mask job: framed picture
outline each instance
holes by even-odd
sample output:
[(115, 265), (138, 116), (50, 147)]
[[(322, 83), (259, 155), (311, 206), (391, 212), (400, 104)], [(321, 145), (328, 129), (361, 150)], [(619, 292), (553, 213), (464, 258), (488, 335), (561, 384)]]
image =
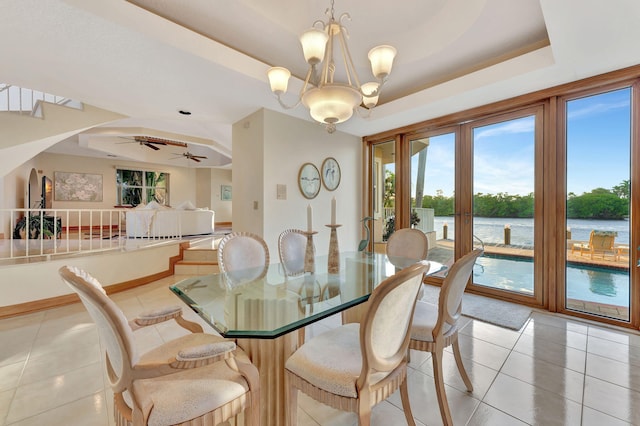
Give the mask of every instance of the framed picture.
[(54, 172), (54, 199), (57, 201), (76, 201), (99, 202), (103, 201), (103, 176), (100, 174), (78, 173), (70, 172)]
[(316, 197), (319, 192), (321, 184), (320, 181), (321, 181), (319, 172), (316, 166), (311, 163), (304, 163), (300, 169), (298, 177), (298, 182), (300, 190), (303, 196), (308, 199), (312, 199)]
[(232, 186), (230, 185), (221, 185), (221, 190), (220, 192), (221, 196), (220, 196), (222, 201), (231, 201), (232, 199)]
[(328, 157), (323, 161), (321, 169), (322, 171), (322, 180), (323, 184), (328, 191), (333, 191), (339, 186), (341, 178), (341, 172), (339, 164), (336, 159), (332, 157)]

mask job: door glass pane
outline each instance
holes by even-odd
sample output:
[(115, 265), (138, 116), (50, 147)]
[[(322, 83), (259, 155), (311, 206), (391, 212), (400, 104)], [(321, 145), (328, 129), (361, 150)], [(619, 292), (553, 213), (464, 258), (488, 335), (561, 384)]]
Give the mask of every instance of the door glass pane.
[(383, 143), (374, 145), (372, 159), (372, 174), (373, 186), (372, 184), (373, 220), (367, 224), (371, 227), (372, 237), (374, 244), (374, 251), (384, 253), (385, 251), (386, 240), (395, 228), (395, 144), (395, 140)]
[(629, 321), (630, 291), (629, 258), (630, 224), (629, 220), (630, 188), (631, 92), (629, 87), (618, 90), (573, 100), (566, 103), (567, 127), (566, 131), (567, 155), (567, 224), (566, 305), (568, 309)]
[(474, 284), (529, 295), (534, 295), (534, 266), (533, 262), (534, 236), (535, 143), (535, 116), (532, 115), (516, 119), (474, 128), (473, 133), (473, 233), (474, 245), (484, 246), (485, 253), (476, 263), (474, 270)]
[(455, 233), (454, 212), (455, 204), (454, 200), (455, 176), (455, 133), (439, 135), (411, 140), (411, 221), (412, 227), (422, 230), (427, 235), (429, 243), (429, 259), (447, 264), (454, 260), (454, 237)]

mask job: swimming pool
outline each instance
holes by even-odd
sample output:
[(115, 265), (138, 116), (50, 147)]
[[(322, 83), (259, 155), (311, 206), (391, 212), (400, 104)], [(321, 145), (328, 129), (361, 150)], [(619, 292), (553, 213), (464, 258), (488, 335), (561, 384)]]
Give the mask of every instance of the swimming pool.
[[(567, 267), (566, 275), (567, 283), (567, 298), (572, 299), (610, 305), (629, 307), (629, 274), (625, 271), (572, 264)], [(512, 258), (485, 254), (477, 259), (473, 274), (475, 283), (486, 286), (514, 291), (526, 294), (533, 294), (533, 261), (525, 258)]]

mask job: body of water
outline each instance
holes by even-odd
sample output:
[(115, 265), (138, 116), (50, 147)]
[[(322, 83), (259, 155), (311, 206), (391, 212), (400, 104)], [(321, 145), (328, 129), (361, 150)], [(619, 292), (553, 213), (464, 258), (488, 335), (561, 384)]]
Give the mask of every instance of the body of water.
[[(533, 219), (509, 218), (510, 219), (474, 217), (474, 235), (487, 244), (504, 244), (504, 231), (505, 225), (509, 225), (511, 229), (511, 245), (533, 246)], [(593, 220), (571, 219), (567, 221), (572, 240), (588, 241), (590, 232), (595, 229), (599, 230), (614, 231), (618, 233), (615, 240), (616, 244), (629, 244), (629, 220)], [(434, 223), (437, 239), (443, 239), (443, 226), (446, 222), (448, 228), (448, 238), (453, 240), (455, 233), (454, 217), (435, 216)]]

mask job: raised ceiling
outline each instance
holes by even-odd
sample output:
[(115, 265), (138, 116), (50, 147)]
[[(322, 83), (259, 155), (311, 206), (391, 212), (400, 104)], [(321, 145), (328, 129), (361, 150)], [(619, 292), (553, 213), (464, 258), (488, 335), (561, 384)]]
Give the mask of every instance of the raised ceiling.
[[(206, 152), (218, 152), (220, 164), (201, 164), (208, 167), (220, 167), (231, 158), (231, 125), (261, 108), (282, 110), (269, 90), (265, 71), (274, 64), (290, 68), (297, 78), (290, 85), (290, 93), (297, 93), (306, 69), (297, 36), (322, 17), (330, 2), (317, 0), (240, 0), (228, 1), (196, 0), (11, 0), (3, 2), (0, 18), (0, 81), (62, 95), (130, 117), (98, 128), (53, 147), (51, 152), (64, 152), (70, 148), (87, 155), (96, 151), (113, 154), (118, 138), (117, 129), (144, 129), (148, 136), (161, 137), (172, 136), (189, 143), (189, 152), (199, 147)], [(640, 2), (633, 0), (606, 2), (597, 0), (407, 0), (401, 2), (336, 0), (336, 15), (349, 11), (349, 45), (360, 76), (370, 76), (366, 54), (372, 46), (384, 43), (394, 45), (399, 52), (380, 104), (367, 119), (356, 116), (337, 129), (360, 137), (571, 81), (640, 63), (640, 25)], [(308, 112), (302, 107), (281, 112), (309, 120)], [(152, 149), (132, 145), (131, 157)], [(180, 115), (179, 110), (191, 111), (191, 116)]]

